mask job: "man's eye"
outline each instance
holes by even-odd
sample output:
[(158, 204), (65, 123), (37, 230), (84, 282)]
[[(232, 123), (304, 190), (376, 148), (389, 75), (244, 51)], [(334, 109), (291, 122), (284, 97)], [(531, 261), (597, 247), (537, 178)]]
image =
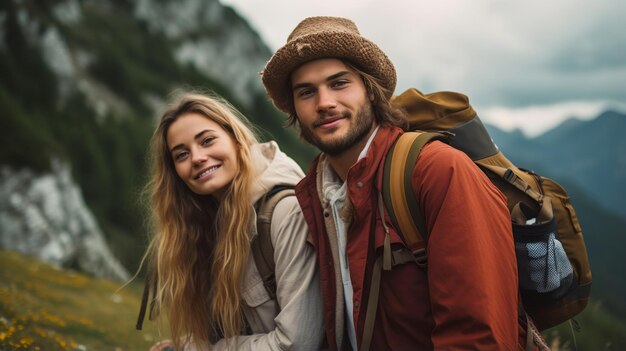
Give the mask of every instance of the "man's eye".
[(311, 95), (312, 93), (313, 95), (313, 90), (311, 89), (301, 89), (297, 94), (298, 97), (306, 97)]
[(338, 80), (340, 81), (336, 81), (331, 84), (332, 87), (335, 88), (341, 87), (349, 83), (345, 80)]

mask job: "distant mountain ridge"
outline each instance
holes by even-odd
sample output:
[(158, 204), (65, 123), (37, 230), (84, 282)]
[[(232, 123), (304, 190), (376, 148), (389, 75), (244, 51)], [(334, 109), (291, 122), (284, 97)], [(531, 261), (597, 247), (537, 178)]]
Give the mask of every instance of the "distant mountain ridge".
[(486, 125), (494, 141), (512, 161), (526, 168), (535, 170), (547, 176), (559, 179), (568, 179), (582, 188), (599, 203), (626, 219), (626, 207), (622, 204), (626, 196), (626, 139), (623, 135), (626, 131), (626, 114), (614, 111), (606, 111), (593, 120), (585, 121), (570, 119), (565, 121), (560, 125), (534, 138), (528, 138), (518, 131), (508, 133), (490, 125)]

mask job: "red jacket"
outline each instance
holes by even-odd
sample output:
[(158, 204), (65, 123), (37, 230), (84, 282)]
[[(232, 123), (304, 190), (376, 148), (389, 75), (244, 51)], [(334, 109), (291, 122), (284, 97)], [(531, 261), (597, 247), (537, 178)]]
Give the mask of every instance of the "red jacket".
[[(427, 270), (412, 263), (402, 264), (382, 273), (379, 301), (371, 350), (471, 349), (486, 350), (516, 350), (518, 346), (518, 303), (517, 272), (510, 218), (505, 198), (464, 153), (436, 140), (422, 150), (413, 174), (413, 186), (429, 232)], [(384, 158), (393, 141), (402, 133), (401, 129), (381, 127), (371, 144), (366, 156), (351, 167), (347, 176), (349, 199), (353, 206), (352, 220), (347, 233), (347, 253), (354, 294), (354, 318), (358, 343), (362, 339), (372, 262), (382, 251), (384, 233), (377, 207), (377, 192), (381, 189)], [(329, 206), (321, 202), (317, 187), (318, 158), (313, 163), (306, 176), (297, 186), (297, 194), (319, 259), (326, 334), (330, 350), (337, 350), (348, 344), (343, 323), (343, 291), (340, 285), (336, 241), (327, 231), (328, 226), (334, 226)], [(391, 228), (391, 245), (403, 245), (397, 233)], [(375, 224), (374, 247), (370, 247), (369, 232)], [(392, 226), (386, 214), (385, 221)]]

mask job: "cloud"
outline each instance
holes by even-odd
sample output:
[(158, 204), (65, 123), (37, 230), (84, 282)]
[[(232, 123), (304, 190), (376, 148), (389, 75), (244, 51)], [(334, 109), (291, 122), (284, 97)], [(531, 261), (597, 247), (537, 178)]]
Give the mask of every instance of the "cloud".
[(626, 111), (626, 103), (609, 101), (573, 101), (549, 105), (532, 105), (520, 108), (511, 108), (499, 106), (490, 107), (477, 112), (483, 122), (495, 125), (504, 130), (509, 131), (517, 129), (521, 129), (526, 136), (533, 137), (537, 136), (548, 130), (554, 128), (567, 119), (574, 118), (584, 120), (592, 119), (607, 110), (617, 110)]
[[(468, 95), (475, 107), (483, 111), (500, 109), (538, 113), (537, 119), (546, 119), (538, 114), (561, 107), (560, 117), (546, 118), (555, 122), (572, 115), (586, 117), (604, 106), (623, 106), (626, 101), (626, 27), (622, 18), (626, 10), (626, 2), (619, 0), (606, 0), (594, 2), (583, 0), (568, 0), (509, 2), (494, 0), (441, 0), (437, 1), (397, 0), (383, 2), (379, 0), (317, 0), (313, 3), (272, 0), (259, 1), (237, 0), (224, 0), (248, 19), (272, 49), (282, 46), (291, 30), (305, 17), (323, 15), (348, 17), (356, 23), (362, 34), (378, 44), (388, 55), (395, 64), (398, 72), (398, 93), (410, 87), (415, 87), (425, 92), (444, 90), (460, 91)], [(528, 125), (529, 118), (518, 118), (513, 115), (501, 121), (505, 125), (513, 124), (532, 134), (538, 127)]]

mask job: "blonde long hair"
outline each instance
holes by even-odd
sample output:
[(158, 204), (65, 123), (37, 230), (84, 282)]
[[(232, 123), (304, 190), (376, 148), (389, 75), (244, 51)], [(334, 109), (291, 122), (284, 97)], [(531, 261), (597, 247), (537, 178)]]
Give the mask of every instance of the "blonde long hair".
[[(257, 141), (245, 118), (226, 101), (219, 97), (192, 93), (182, 93), (180, 97), (173, 100), (165, 110), (151, 140), (150, 149), (152, 178), (146, 188), (151, 208), (152, 237), (146, 256), (158, 282), (154, 304), (156, 311), (165, 311), (170, 325), (171, 335), (179, 350), (182, 342), (192, 342), (197, 345), (206, 345), (221, 337), (227, 338), (239, 335), (245, 324), (240, 304), (241, 298), (240, 283), (250, 252), (248, 229), (254, 211), (251, 205), (251, 182), (254, 177), (254, 171), (251, 160), (251, 148)], [(218, 203), (212, 196), (204, 196), (193, 193), (178, 176), (166, 140), (168, 128), (181, 116), (189, 112), (199, 113), (221, 126), (234, 140), (238, 149), (237, 158), (239, 169), (226, 192), (222, 202)]]

